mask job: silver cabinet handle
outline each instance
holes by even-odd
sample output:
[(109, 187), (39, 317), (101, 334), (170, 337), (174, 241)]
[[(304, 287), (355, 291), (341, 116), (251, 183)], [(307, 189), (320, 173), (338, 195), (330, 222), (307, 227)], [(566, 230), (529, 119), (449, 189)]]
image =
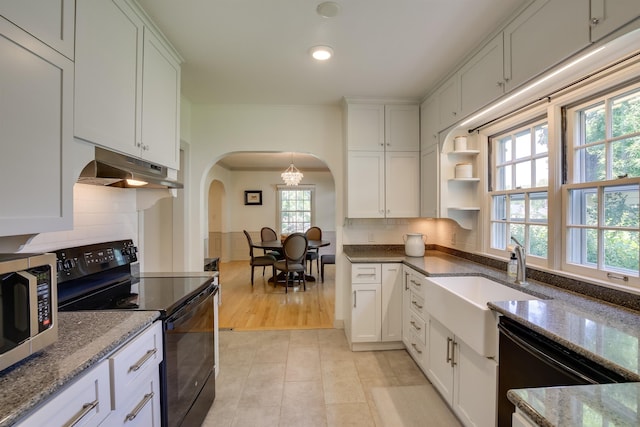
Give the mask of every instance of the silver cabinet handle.
[(408, 290), (409, 288), (408, 284), (409, 282), (409, 278), (408, 280), (409, 274), (410, 273), (405, 273), (405, 290)]
[(146, 394), (143, 398), (133, 410), (133, 411), (126, 415), (125, 421), (130, 421), (136, 418), (136, 417), (139, 413), (150, 400), (154, 397), (154, 393), (153, 392)]
[(423, 306), (418, 304), (414, 299), (412, 302), (412, 304), (415, 306), (419, 309), (422, 309), (423, 307)]
[(410, 321), (410, 323), (416, 330), (420, 331), (421, 329), (417, 324), (414, 320)]
[(353, 307), (356, 308), (357, 302), (357, 295), (356, 291), (353, 291), (353, 298), (354, 300)]
[(420, 354), (422, 354), (422, 351), (418, 349), (418, 348), (415, 343), (410, 344), (412, 345), (412, 346), (415, 350), (417, 352)]
[(458, 344), (457, 343), (455, 340), (452, 340), (452, 344), (451, 359), (451, 366), (454, 367), (458, 364), (457, 363), (455, 359), (455, 350)]
[(157, 349), (153, 348), (155, 349), (148, 350), (144, 356), (138, 360), (135, 364), (131, 365), (128, 371), (129, 372), (136, 371), (140, 369), (157, 351)]
[(413, 280), (411, 280), (411, 284), (412, 283), (417, 286), (420, 287), (421, 287), (421, 283), (419, 282), (417, 282)]
[(451, 363), (452, 359), (451, 352), (451, 344), (453, 340), (449, 337), (447, 337), (447, 346), (446, 363)]
[(98, 398), (92, 402), (87, 403), (83, 404), (81, 410), (76, 413), (69, 421), (62, 426), (66, 427), (74, 427), (88, 414), (98, 405), (99, 401)]

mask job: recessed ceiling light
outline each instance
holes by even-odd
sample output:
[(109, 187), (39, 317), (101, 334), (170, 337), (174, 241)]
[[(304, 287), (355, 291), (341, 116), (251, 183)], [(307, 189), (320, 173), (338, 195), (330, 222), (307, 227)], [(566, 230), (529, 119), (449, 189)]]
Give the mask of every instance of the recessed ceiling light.
[(340, 11), (340, 5), (332, 1), (328, 1), (319, 4), (316, 9), (317, 13), (321, 16), (327, 18), (332, 18), (338, 15)]
[(313, 58), (319, 61), (324, 61), (330, 59), (333, 55), (333, 50), (331, 47), (327, 46), (315, 46), (311, 48), (310, 52)]

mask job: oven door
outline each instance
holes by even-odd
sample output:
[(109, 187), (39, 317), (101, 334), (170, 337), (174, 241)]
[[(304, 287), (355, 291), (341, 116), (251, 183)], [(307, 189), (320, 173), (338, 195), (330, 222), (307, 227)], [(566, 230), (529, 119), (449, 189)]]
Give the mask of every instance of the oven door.
[(188, 302), (175, 313), (167, 318), (165, 322), (166, 370), (166, 383), (164, 407), (167, 415), (167, 421), (165, 425), (172, 427), (180, 426), (186, 418), (191, 420), (195, 413), (204, 411), (204, 417), (213, 401), (215, 391), (214, 358), (214, 295), (215, 287), (211, 286)]

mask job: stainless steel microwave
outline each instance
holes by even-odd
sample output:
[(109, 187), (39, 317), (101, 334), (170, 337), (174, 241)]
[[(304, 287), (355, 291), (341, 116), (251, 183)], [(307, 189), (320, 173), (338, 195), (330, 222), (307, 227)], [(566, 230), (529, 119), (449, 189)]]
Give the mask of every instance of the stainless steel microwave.
[(57, 301), (56, 260), (55, 254), (0, 254), (0, 370), (3, 370), (55, 342), (58, 336), (57, 311)]

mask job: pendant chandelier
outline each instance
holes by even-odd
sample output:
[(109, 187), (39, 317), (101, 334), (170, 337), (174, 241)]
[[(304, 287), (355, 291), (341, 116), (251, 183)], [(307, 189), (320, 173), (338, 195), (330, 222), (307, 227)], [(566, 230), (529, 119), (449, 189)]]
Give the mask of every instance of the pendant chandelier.
[(289, 167), (280, 175), (287, 186), (297, 186), (303, 178), (303, 174), (294, 166), (293, 161), (293, 153), (292, 156), (292, 160)]

